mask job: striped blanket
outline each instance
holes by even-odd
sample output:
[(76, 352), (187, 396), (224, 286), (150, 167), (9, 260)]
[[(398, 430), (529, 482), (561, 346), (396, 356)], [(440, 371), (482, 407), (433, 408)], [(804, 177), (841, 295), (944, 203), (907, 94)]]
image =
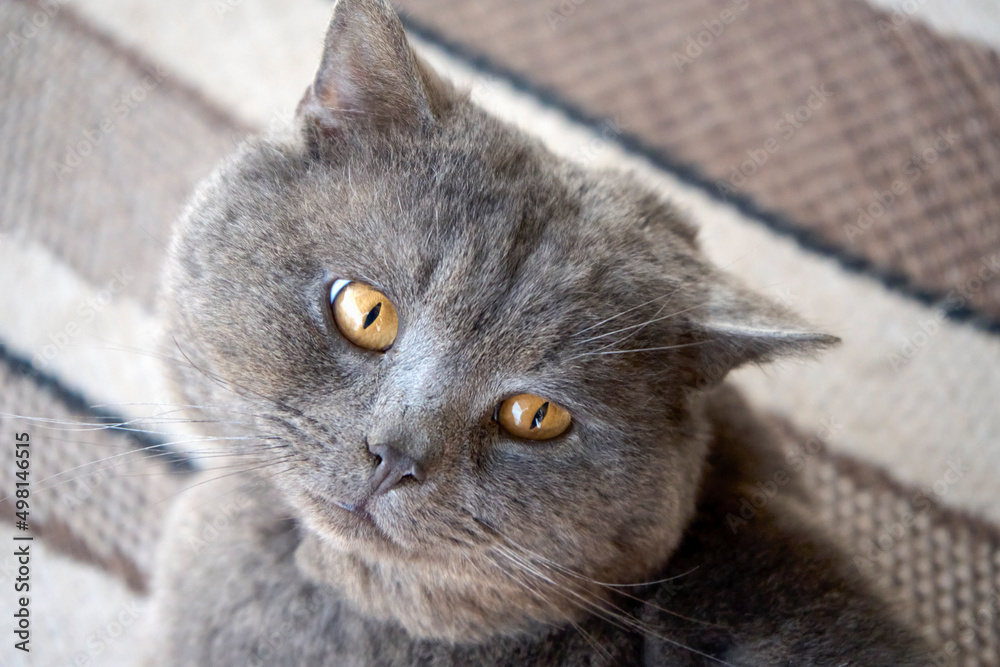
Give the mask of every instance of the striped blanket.
[[(612, 0), (397, 0), (396, 5), (420, 52), (491, 111), (535, 134), (560, 153), (587, 165), (630, 170), (699, 221), (705, 251), (718, 263), (846, 341), (818, 361), (739, 370), (732, 378), (805, 456), (817, 516), (937, 649), (931, 664), (1000, 665), (1000, 145), (1000, 14), (988, 0), (909, 0), (896, 6), (853, 0), (714, 0), (707, 2)], [(32, 534), (32, 653), (0, 645), (0, 663), (16, 665), (131, 664), (146, 614), (145, 594), (163, 516), (205, 449), (162, 389), (163, 361), (156, 353), (156, 287), (172, 223), (196, 183), (243, 138), (285, 121), (312, 76), (332, 6), (323, 0), (143, 3), (138, 0), (0, 0), (0, 531), (4, 540)], [(29, 433), (31, 494), (27, 531), (16, 524), (15, 433)], [(0, 557), (0, 615), (13, 614), (16, 559), (6, 547)]]

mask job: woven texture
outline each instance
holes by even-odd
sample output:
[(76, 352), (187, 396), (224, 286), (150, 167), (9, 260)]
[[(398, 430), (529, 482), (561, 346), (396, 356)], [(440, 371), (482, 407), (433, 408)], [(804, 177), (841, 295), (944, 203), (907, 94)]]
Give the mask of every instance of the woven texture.
[[(94, 285), (106, 286), (123, 267), (140, 268), (125, 285), (124, 293), (152, 306), (158, 273), (145, 267), (158, 267), (166, 250), (170, 227), (196, 184), (246, 133), (226, 115), (208, 105), (165, 70), (112, 43), (100, 34), (84, 30), (70, 11), (61, 11), (28, 39), (5, 43), (4, 64), (0, 69), (0, 140), (5, 158), (0, 163), (0, 231), (41, 244)], [(38, 10), (28, 3), (0, 2), (0, 23), (4, 35), (22, 33)]]
[(777, 224), (852, 261), (862, 261), (915, 290), (945, 300), (947, 307), (972, 307), (994, 321), (1000, 320), (1000, 285), (995, 268), (983, 284), (983, 262), (1000, 249), (1000, 180), (1000, 60), (991, 50), (935, 35), (905, 14), (891, 16), (857, 0), (662, 2), (536, 2), (532, 0), (398, 0), (413, 24), (519, 75), (535, 87), (547, 90), (591, 117), (612, 119), (611, 128), (696, 169), (722, 196), (743, 196), (780, 217)]
[[(29, 480), (28, 522), (31, 534), (45, 539), (51, 546), (120, 575), (133, 590), (145, 591), (163, 519), (171, 498), (182, 488), (183, 476), (172, 472), (164, 456), (141, 450), (149, 444), (135, 438), (127, 431), (101, 427), (110, 420), (97, 418), (94, 412), (58, 391), (9, 358), (0, 363), (0, 432), (12, 440), (14, 432), (29, 434)], [(0, 489), (15, 489), (16, 473), (11, 444), (0, 455)], [(15, 517), (14, 497), (0, 499), (0, 513), (9, 521)], [(44, 415), (44, 422), (4, 415)]]
[[(31, 32), (25, 29), (33, 17), (49, 16), (30, 3), (0, 2), (0, 35), (31, 35), (20, 41), (7, 39), (0, 69), (0, 138), (4, 159), (0, 161), (0, 252), (15, 252), (17, 242), (42, 246), (97, 290), (113, 285), (118, 299), (131, 297), (152, 311), (159, 272), (171, 226), (196, 183), (244, 136), (247, 130), (162, 69), (84, 25), (66, 8)], [(0, 363), (0, 413), (56, 420), (52, 423), (0, 418), (2, 433), (28, 432), (32, 438), (31, 480), (36, 485), (30, 527), (62, 550), (94, 562), (122, 576), (137, 591), (145, 587), (162, 516), (181, 483), (162, 457), (135, 453), (150, 441), (97, 426), (115, 421), (88, 408), (90, 402), (59, 393), (16, 363)], [(13, 456), (5, 445), (0, 455), (0, 489), (12, 488)], [(79, 345), (63, 325), (51, 333), (66, 340), (59, 353), (69, 356)], [(35, 303), (3, 316), (23, 319)], [(3, 501), (0, 510), (8, 521), (13, 515)], [(149, 341), (137, 340), (134, 348), (146, 349)], [(79, 315), (73, 324), (82, 324), (89, 316)]]
[[(983, 256), (1000, 249), (1000, 189), (994, 174), (1000, 173), (997, 58), (985, 49), (941, 38), (907, 21), (883, 36), (877, 22), (887, 17), (858, 2), (750, 3), (744, 11), (729, 3), (571, 3), (573, 12), (554, 20), (548, 6), (516, 0), (504, 3), (429, 0), (402, 3), (415, 21), (490, 57), (593, 114), (615, 119), (616, 127), (726, 183), (735, 167), (773, 138), (779, 147), (736, 191), (785, 214), (789, 225), (931, 292), (944, 294), (976, 276)], [(0, 199), (2, 232), (44, 247), (94, 286), (106, 283), (111, 266), (133, 272), (126, 295), (152, 312), (156, 282), (170, 223), (196, 182), (247, 130), (147, 61), (96, 33), (64, 9), (38, 36), (20, 45), (15, 65), (0, 68)], [(932, 490), (905, 487), (867, 464), (812, 447), (813, 440), (790, 427), (783, 430), (791, 444), (812, 451), (805, 474), (817, 500), (818, 517), (853, 555), (860, 570), (878, 582), (941, 652), (938, 664), (995, 665), (1000, 661), (1000, 537), (995, 526), (940, 505)], [(22, 420), (0, 419), (0, 429), (31, 431), (38, 505), (32, 526), (55, 547), (118, 574), (138, 591), (145, 587), (168, 499), (186, 482), (160, 458), (134, 453), (144, 442), (119, 431), (52, 431)], [(93, 423), (94, 412), (7, 356), (0, 360), (0, 412)], [(960, 138), (917, 175), (864, 233), (849, 241), (843, 226), (855, 223), (858, 209), (905, 175), (905, 162), (951, 127)], [(157, 78), (140, 103), (61, 180), (54, 165), (103, 121), (116, 102), (151, 75)], [(679, 53), (729, 7), (733, 20), (680, 69), (672, 57)], [(969, 293), (969, 303), (986, 315), (1000, 315), (1000, 281), (988, 281)], [(17, 28), (32, 9), (24, 3), (1, 1), (0, 35)], [(815, 107), (786, 140), (776, 123), (811, 101)], [(11, 488), (12, 454), (0, 448), (0, 487)], [(121, 453), (120, 466), (94, 462)], [(10, 507), (0, 502), (0, 516), (11, 519)]]
[[(818, 515), (852, 554), (857, 570), (876, 581), (898, 605), (905, 619), (923, 632), (937, 649), (934, 664), (954, 664), (966, 667), (988, 667), (1000, 664), (1000, 532), (996, 527), (958, 512), (950, 511), (931, 501), (934, 491), (902, 487), (884, 473), (853, 460), (823, 452), (814, 455), (803, 472), (808, 487), (814, 490)], [(788, 433), (800, 447), (809, 447), (810, 440), (792, 432)]]

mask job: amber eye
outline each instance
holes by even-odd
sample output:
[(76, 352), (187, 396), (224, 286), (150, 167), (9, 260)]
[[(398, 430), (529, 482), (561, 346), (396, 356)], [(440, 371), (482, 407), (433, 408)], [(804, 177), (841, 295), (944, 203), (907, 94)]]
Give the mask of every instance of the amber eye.
[(347, 339), (360, 347), (376, 351), (385, 351), (392, 345), (397, 335), (398, 321), (396, 312), (392, 304), (383, 294), (369, 286), (359, 283), (338, 279), (331, 288), (331, 308), (336, 325)]
[(508, 432), (517, 437), (535, 440), (544, 440), (553, 438), (565, 432), (571, 423), (570, 414), (560, 406), (544, 398), (531, 394), (521, 394), (504, 400), (498, 408), (497, 420)]

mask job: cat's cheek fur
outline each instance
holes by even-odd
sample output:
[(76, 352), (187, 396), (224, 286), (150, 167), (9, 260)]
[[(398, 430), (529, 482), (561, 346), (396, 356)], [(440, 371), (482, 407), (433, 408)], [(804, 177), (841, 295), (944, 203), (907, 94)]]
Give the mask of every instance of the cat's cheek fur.
[[(588, 605), (571, 603), (587, 599), (591, 605), (607, 598), (607, 589), (592, 582), (617, 584), (641, 582), (660, 569), (682, 537), (683, 527), (693, 514), (708, 437), (707, 423), (693, 414), (677, 447), (665, 447), (640, 461), (619, 461), (616, 470), (591, 469), (573, 480), (545, 471), (540, 482), (468, 489), (463, 498), (447, 497), (457, 491), (451, 488), (431, 507), (407, 508), (402, 497), (396, 507), (379, 507), (377, 520), (382, 528), (395, 517), (403, 521), (409, 535), (395, 534), (392, 540), (362, 524), (345, 528), (343, 511), (299, 494), (289, 503), (301, 510), (311, 536), (300, 545), (296, 561), (314, 581), (330, 586), (365, 615), (401, 624), (412, 636), (451, 641), (483, 641), (492, 636), (517, 634), (581, 619)], [(434, 530), (444, 514), (451, 513), (449, 523), (460, 523), (471, 515), (504, 536), (499, 547), (493, 540), (463, 553), (441, 548)], [(525, 572), (538, 571), (540, 558), (579, 574), (570, 578), (551, 571), (538, 579)], [(630, 484), (630, 495), (608, 494), (602, 489), (618, 488)], [(517, 498), (517, 502), (499, 507), (488, 498)], [(512, 472), (499, 469), (493, 477), (510, 480)], [(401, 548), (415, 533), (418, 545)], [(580, 514), (581, 506), (597, 510)], [(428, 543), (424, 551), (418, 547), (420, 540)]]

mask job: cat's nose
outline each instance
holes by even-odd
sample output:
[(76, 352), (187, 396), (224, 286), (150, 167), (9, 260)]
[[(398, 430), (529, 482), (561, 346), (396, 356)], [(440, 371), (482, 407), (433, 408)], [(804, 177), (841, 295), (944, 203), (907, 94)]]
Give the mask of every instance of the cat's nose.
[(380, 459), (370, 479), (370, 483), (373, 496), (383, 495), (396, 487), (408, 477), (418, 482), (423, 482), (425, 478), (425, 473), (420, 463), (408, 456), (392, 445), (384, 444), (369, 445), (369, 451)]

